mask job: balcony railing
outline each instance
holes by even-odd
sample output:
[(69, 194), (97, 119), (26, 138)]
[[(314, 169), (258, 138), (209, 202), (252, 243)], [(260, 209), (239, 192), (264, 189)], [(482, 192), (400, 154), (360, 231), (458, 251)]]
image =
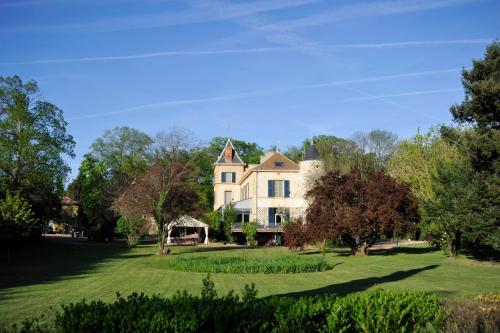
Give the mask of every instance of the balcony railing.
[[(268, 225), (262, 224), (258, 224), (257, 232), (261, 232), (280, 232), (282, 231), (282, 227), (280, 223), (276, 223), (278, 224), (272, 224)], [(232, 226), (232, 231), (240, 232), (242, 231), (242, 227), (244, 223), (234, 223)]]

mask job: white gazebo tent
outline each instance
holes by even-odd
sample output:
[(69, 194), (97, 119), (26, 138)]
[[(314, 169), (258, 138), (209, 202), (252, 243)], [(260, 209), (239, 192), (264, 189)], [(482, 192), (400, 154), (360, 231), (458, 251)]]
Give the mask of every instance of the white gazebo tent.
[(208, 236), (208, 232), (209, 226), (206, 224), (190, 216), (186, 215), (184, 215), (176, 220), (169, 223), (167, 227), (168, 231), (167, 236), (167, 244), (171, 244), (171, 233), (174, 227), (182, 227), (199, 228), (203, 228), (205, 232), (205, 235), (204, 244), (209, 244)]

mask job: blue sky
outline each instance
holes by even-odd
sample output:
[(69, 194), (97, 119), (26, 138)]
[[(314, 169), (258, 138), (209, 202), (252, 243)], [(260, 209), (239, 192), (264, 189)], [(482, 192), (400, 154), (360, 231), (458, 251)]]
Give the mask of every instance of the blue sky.
[(215, 136), (229, 136), (256, 142), (265, 147), (277, 144), (283, 149), (313, 135), (326, 134), (348, 137), (355, 132), (378, 128), (392, 131), (404, 138), (438, 123), (450, 123), (449, 106), (464, 98), (459, 74), (462, 67), (470, 67), (472, 58), (481, 58), (488, 42), (500, 36), (500, 2), (493, 0), (376, 0), (370, 1), (280, 0), (225, 1), (126, 0), (0, 0), (0, 76), (19, 74), (24, 80), (37, 79), (43, 97), (64, 110), (70, 132), (76, 140), (76, 159), (67, 161), (75, 174), (82, 157), (94, 139), (115, 126), (131, 126), (153, 135), (174, 126), (188, 129), (204, 142)]

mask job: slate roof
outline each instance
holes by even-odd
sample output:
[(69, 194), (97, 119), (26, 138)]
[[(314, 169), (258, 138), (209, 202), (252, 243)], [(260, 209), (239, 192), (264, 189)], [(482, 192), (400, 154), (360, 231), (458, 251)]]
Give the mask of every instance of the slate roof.
[[(245, 164), (239, 156), (232, 143), (229, 137), (224, 148), (219, 156), (219, 157), (215, 163), (216, 164), (238, 164), (243, 165)], [(228, 161), (226, 161), (226, 156), (225, 152), (228, 147), (230, 147), (232, 151), (232, 159)]]
[(319, 160), (320, 158), (319, 152), (314, 144), (311, 144), (308, 149), (303, 159), (303, 161), (314, 160)]

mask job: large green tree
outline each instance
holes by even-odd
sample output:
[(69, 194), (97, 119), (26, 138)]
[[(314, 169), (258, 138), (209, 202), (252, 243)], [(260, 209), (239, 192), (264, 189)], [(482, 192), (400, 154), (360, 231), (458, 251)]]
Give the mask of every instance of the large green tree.
[[(388, 163), (388, 173), (393, 177), (399, 181), (410, 185), (412, 192), (419, 201), (423, 202), (435, 200), (436, 196), (432, 183), (437, 178), (440, 165), (448, 164), (460, 158), (462, 152), (440, 136), (436, 130), (432, 130), (424, 134), (419, 133), (409, 139), (403, 140), (394, 154)], [(421, 210), (421, 215), (425, 218), (425, 212)]]
[(365, 150), (363, 146), (359, 146), (354, 140), (346, 139), (330, 135), (320, 135), (304, 141), (300, 147), (290, 146), (284, 154), (296, 162), (302, 160), (304, 154), (313, 142), (316, 147), (322, 161), (324, 161), (326, 170), (335, 170), (339, 171), (343, 174), (347, 173), (353, 170), (359, 170), (364, 174), (368, 174), (377, 170), (377, 162), (375, 154)]
[[(465, 92), (465, 99), (459, 104), (452, 106), (450, 110), (456, 122), (469, 125), (469, 129), (465, 131), (443, 127), (442, 132), (444, 137), (459, 148), (464, 156), (468, 156), (475, 170), (470, 181), (474, 186), (470, 201), (476, 218), (470, 220), (471, 227), (466, 236), (468, 241), (473, 243), (473, 249), (491, 248), (500, 252), (500, 195), (500, 143), (500, 43), (496, 41), (488, 46), (483, 59), (473, 61), (473, 67), (469, 70), (464, 70), (462, 74), (462, 81)], [(460, 216), (463, 220), (467, 216)]]
[(462, 102), (451, 107), (451, 112), (455, 120), (459, 122), (472, 124), (481, 129), (500, 129), (500, 42), (496, 41), (487, 47), (486, 53), (483, 59), (473, 61), (473, 67), (469, 70), (463, 70), (462, 75), (462, 81), (465, 92), (465, 98)]
[(63, 116), (63, 111), (53, 104), (40, 98), (39, 88), (35, 81), (23, 82), (19, 76), (0, 78), (0, 192), (19, 192), (21, 196), (30, 202), (37, 217), (44, 218), (52, 217), (57, 215), (58, 203), (69, 168), (63, 159), (63, 155), (74, 157), (73, 149), (75, 144), (72, 137), (66, 130), (67, 124)]
[(80, 202), (81, 208), (79, 213), (85, 229), (89, 237), (101, 240), (112, 237), (112, 233), (114, 225), (114, 215), (111, 209), (113, 198), (113, 193), (111, 183), (111, 175), (108, 167), (104, 162), (97, 160), (93, 155), (86, 155), (83, 160), (80, 166), (78, 175), (68, 187), (68, 194), (74, 199)]
[(123, 188), (139, 174), (145, 171), (150, 163), (152, 158), (152, 146), (153, 140), (145, 133), (129, 127), (124, 126), (122, 127), (115, 127), (114, 129), (105, 131), (102, 137), (96, 139), (92, 145), (90, 154), (105, 165), (108, 169), (113, 182), (119, 188)]
[(90, 153), (86, 155), (80, 167), (78, 176), (68, 187), (69, 194), (81, 203), (82, 211), (87, 220), (87, 228), (89, 236), (98, 239), (111, 238), (116, 218), (112, 205), (114, 201), (129, 184), (146, 171), (153, 159), (152, 145), (153, 141), (148, 135), (138, 130), (127, 127), (117, 127), (111, 130), (106, 130), (103, 135), (93, 142)]

